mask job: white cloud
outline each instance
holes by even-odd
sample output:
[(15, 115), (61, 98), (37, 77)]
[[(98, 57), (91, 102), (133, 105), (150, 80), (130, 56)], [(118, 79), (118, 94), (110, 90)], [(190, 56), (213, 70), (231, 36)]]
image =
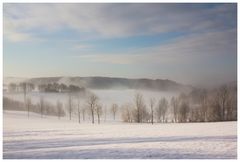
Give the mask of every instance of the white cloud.
[[(4, 32), (19, 35), (29, 34), (39, 31), (51, 32), (62, 29), (66, 27), (78, 32), (91, 32), (93, 35), (103, 37), (126, 37), (134, 35), (141, 35), (175, 31), (190, 31), (194, 32), (201, 31), (220, 30), (234, 26), (236, 15), (236, 5), (228, 4), (223, 4), (212, 8), (200, 7), (196, 5), (184, 4), (4, 4)], [(11, 28), (7, 28), (5, 23), (11, 22), (7, 26)], [(6, 34), (4, 35), (7, 37), (10, 35)]]
[(4, 31), (3, 33), (5, 38), (9, 40), (10, 41), (14, 42), (25, 41), (30, 40), (31, 38), (30, 34), (17, 31), (17, 26), (10, 20), (6, 19), (4, 22)]
[(131, 64), (133, 60), (136, 55), (135, 56), (131, 56), (127, 54), (119, 55), (103, 54), (91, 54), (87, 55), (82, 55), (76, 56), (76, 55), (72, 57), (76, 57), (78, 58), (87, 60), (91, 62), (103, 63), (114, 64), (123, 64), (121, 65), (127, 64)]
[(237, 37), (236, 30), (228, 30), (220, 32), (211, 32), (202, 34), (198, 34), (189, 36), (185, 36), (176, 39), (166, 44), (159, 45), (154, 47), (140, 48), (136, 50), (132, 50), (121, 53), (113, 53), (115, 54), (110, 53), (106, 54), (101, 53), (97, 53), (83, 55), (83, 54), (75, 56), (89, 61), (96, 62), (108, 63), (113, 64), (171, 64), (175, 65), (183, 64), (194, 61), (200, 61), (199, 58), (203, 58), (207, 59), (210, 57), (235, 56), (237, 52)]

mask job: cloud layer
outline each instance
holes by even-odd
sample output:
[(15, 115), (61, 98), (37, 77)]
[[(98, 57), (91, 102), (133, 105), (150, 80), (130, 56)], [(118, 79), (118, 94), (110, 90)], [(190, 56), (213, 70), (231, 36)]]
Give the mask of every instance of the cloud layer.
[(196, 5), (192, 4), (4, 4), (4, 34), (5, 38), (11, 41), (24, 41), (38, 35), (33, 31), (38, 30), (48, 32), (52, 32), (66, 28), (82, 33), (87, 33), (98, 36), (110, 38), (117, 37), (127, 37), (135, 35), (146, 35), (160, 33), (177, 31), (196, 32), (201, 32), (221, 30), (231, 28), (236, 25), (236, 5), (232, 4), (223, 4), (215, 6), (200, 4)]
[(214, 32), (206, 33), (199, 35), (184, 36), (176, 39), (166, 44), (161, 45), (152, 47), (142, 48), (131, 50), (125, 53), (120, 53), (111, 55), (111, 53), (99, 54), (101, 53), (95, 54), (77, 55), (76, 57), (91, 59), (95, 62), (113, 63), (126, 64), (136, 63), (140, 64), (145, 63), (160, 63), (165, 62), (170, 63), (174, 63), (178, 62), (182, 60), (191, 61), (190, 58), (198, 58), (198, 56), (202, 56), (209, 57), (213, 56), (218, 57), (232, 55), (237, 54), (237, 34), (236, 30), (227, 30), (223, 32)]

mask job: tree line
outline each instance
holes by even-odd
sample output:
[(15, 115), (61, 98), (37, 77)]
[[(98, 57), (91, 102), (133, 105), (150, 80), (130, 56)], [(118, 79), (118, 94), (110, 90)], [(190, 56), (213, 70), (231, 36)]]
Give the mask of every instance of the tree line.
[(61, 83), (62, 84), (56, 83), (50, 83), (46, 84), (34, 85), (33, 83), (23, 82), (18, 84), (14, 83), (10, 83), (8, 86), (8, 91), (11, 92), (26, 92), (24, 91), (30, 92), (37, 88), (38, 91), (43, 92), (85, 92), (85, 88), (70, 84), (69, 86), (65, 84)]
[(228, 121), (237, 120), (237, 90), (236, 86), (227, 86), (225, 85), (218, 88), (209, 90), (203, 89), (194, 89), (188, 94), (183, 93), (173, 97), (169, 100), (164, 97), (160, 98), (150, 98), (147, 101), (141, 93), (136, 93), (132, 101), (128, 103), (124, 103), (120, 105), (113, 103), (108, 108), (102, 104), (98, 96), (93, 93), (89, 93), (84, 97), (77, 92), (68, 92), (68, 97), (66, 101), (58, 101), (54, 104), (48, 102), (41, 96), (37, 104), (33, 104), (30, 97), (27, 97), (27, 91), (23, 92), (24, 99), (23, 103), (11, 100), (4, 97), (3, 102), (4, 109), (8, 109), (11, 107), (21, 107), (21, 109), (27, 111), (29, 116), (29, 112), (38, 112), (42, 117), (45, 115), (53, 115), (58, 116), (59, 120), (63, 116), (68, 116), (69, 120), (77, 117), (79, 123), (86, 120), (87, 115), (91, 122), (100, 124), (104, 117), (105, 122), (108, 111), (111, 115), (113, 120), (116, 120), (117, 116), (121, 116), (122, 121), (126, 122), (147, 123), (155, 124), (153, 123), (180, 122), (203, 122)]
[(30, 112), (32, 112), (37, 113), (41, 115), (41, 117), (46, 116), (57, 116), (58, 118), (62, 117), (66, 115), (65, 111), (62, 105), (59, 101), (55, 105), (47, 101), (42, 97), (40, 97), (39, 103), (35, 104), (33, 102), (31, 98), (27, 98), (26, 101), (26, 103), (14, 100), (7, 97), (3, 97), (3, 110), (11, 110), (22, 111), (26, 111), (28, 117), (30, 116)]
[(157, 100), (151, 97), (149, 101), (145, 101), (143, 95), (139, 93), (136, 94), (133, 103), (126, 104), (122, 106), (122, 118), (124, 122), (134, 122), (141, 123), (145, 122), (152, 123), (156, 122), (160, 123), (171, 122), (203, 122), (226, 121), (233, 121), (237, 120), (237, 89), (234, 85), (234, 87), (224, 85), (216, 89), (211, 90), (201, 89), (195, 89), (188, 94), (181, 93), (178, 97), (172, 97), (170, 101), (163, 97)]

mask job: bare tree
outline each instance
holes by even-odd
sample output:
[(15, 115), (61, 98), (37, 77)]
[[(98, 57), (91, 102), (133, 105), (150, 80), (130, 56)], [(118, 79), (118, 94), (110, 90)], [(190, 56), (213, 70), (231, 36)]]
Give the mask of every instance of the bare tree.
[(24, 106), (26, 107), (27, 106), (26, 103), (27, 87), (27, 83), (25, 82), (21, 83), (20, 84), (20, 88), (21, 86), (23, 90), (24, 100)]
[(230, 91), (229, 98), (227, 102), (227, 120), (237, 120), (237, 88), (233, 89)]
[(56, 104), (57, 108), (58, 119), (60, 119), (61, 116), (63, 112), (63, 108), (62, 110), (63, 107), (62, 103), (59, 101), (57, 101), (57, 106)]
[(93, 125), (94, 123), (94, 112), (96, 108), (98, 100), (98, 97), (94, 94), (90, 94), (87, 99), (87, 106), (89, 109), (91, 114), (92, 120)]
[(168, 102), (164, 97), (160, 99), (158, 103), (157, 114), (159, 123), (160, 122), (165, 122), (165, 118), (168, 106)]
[(83, 108), (82, 109), (82, 121), (85, 121), (85, 110), (87, 109)]
[(77, 102), (77, 110), (78, 122), (80, 125), (81, 121), (81, 110), (80, 101), (81, 95), (79, 91), (76, 96)]
[(201, 112), (201, 121), (207, 121), (208, 119), (207, 120), (208, 116), (207, 114), (208, 112), (207, 97), (207, 91), (206, 90), (202, 90), (200, 98)]
[(142, 94), (138, 93), (135, 95), (135, 105), (137, 110), (136, 113), (136, 122), (138, 123), (142, 122), (142, 114), (143, 110), (145, 107), (145, 106)]
[(189, 106), (189, 102), (185, 101), (182, 101), (180, 106), (179, 113), (180, 118), (180, 122), (187, 122), (188, 119), (189, 109), (190, 111)]
[(28, 114), (28, 118), (29, 118), (30, 108), (32, 104), (31, 99), (32, 98), (27, 98), (26, 103), (27, 110)]
[(173, 110), (174, 122), (177, 122), (178, 120), (178, 113), (179, 109), (178, 111), (179, 107), (179, 100), (177, 98), (173, 97), (172, 96), (171, 103)]
[(54, 108), (54, 107), (49, 101), (45, 101), (44, 105), (45, 107), (45, 114), (48, 115), (53, 115), (54, 113), (53, 114)]
[(198, 121), (203, 122), (208, 120), (208, 106), (207, 101), (208, 91), (206, 89), (198, 88), (194, 88), (191, 92), (189, 97), (188, 97), (191, 102), (191, 107), (189, 119), (192, 121)]
[(220, 87), (218, 91), (218, 95), (221, 108), (221, 120), (225, 120), (226, 119), (225, 115), (226, 117), (225, 113), (226, 115), (226, 107), (227, 101), (229, 97), (229, 93), (228, 89), (226, 85), (225, 85), (221, 87)]
[(118, 105), (116, 104), (112, 104), (111, 111), (113, 115), (114, 121), (115, 119), (115, 117), (118, 110)]
[(219, 102), (219, 98), (217, 93), (213, 93), (213, 91), (210, 98), (209, 96), (208, 102), (209, 108), (208, 115), (209, 121), (220, 121), (221, 119), (221, 111), (220, 107), (221, 107)]
[(102, 114), (102, 106), (99, 104), (97, 104), (96, 109), (96, 111), (98, 119), (98, 124), (100, 124), (100, 118)]
[(147, 109), (145, 103), (142, 108), (141, 114), (141, 118), (142, 122), (149, 122), (151, 118), (151, 116)]
[(69, 93), (68, 104), (69, 120), (71, 120), (72, 116), (73, 106), (71, 93)]
[(233, 120), (237, 120), (237, 85), (225, 85), (213, 90), (212, 90), (208, 97), (207, 101), (208, 107), (208, 120), (211, 121), (218, 121)]
[(44, 104), (45, 106), (44, 102), (44, 98), (42, 97), (40, 97), (40, 101), (39, 106), (40, 107), (41, 119), (43, 117), (44, 109)]
[(104, 122), (106, 122), (107, 111), (107, 107), (105, 105), (104, 107)]
[(156, 102), (155, 98), (151, 98), (150, 101), (151, 115), (151, 123), (153, 124), (154, 115), (152, 114), (154, 114), (154, 110), (155, 100)]
[(81, 116), (80, 103), (79, 97), (78, 99), (78, 104), (77, 102), (78, 112), (78, 121), (80, 125), (81, 120), (80, 122)]
[(133, 110), (134, 110), (132, 105), (128, 104), (124, 104), (126, 105), (123, 105), (121, 109), (122, 111), (122, 118), (124, 122), (132, 122), (133, 120)]

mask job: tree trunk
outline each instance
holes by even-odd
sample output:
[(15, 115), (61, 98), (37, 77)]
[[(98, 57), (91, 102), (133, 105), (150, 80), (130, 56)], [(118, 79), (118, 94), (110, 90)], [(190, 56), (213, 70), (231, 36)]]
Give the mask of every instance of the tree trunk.
[(83, 110), (82, 113), (82, 118), (84, 122), (85, 120), (85, 110)]
[(78, 113), (79, 125), (80, 123), (80, 108), (78, 108)]
[(100, 124), (100, 114), (98, 114), (98, 124)]
[(153, 126), (153, 108), (151, 111), (151, 122)]
[(29, 117), (29, 105), (28, 107), (28, 119)]
[(91, 110), (92, 118), (92, 124), (94, 124), (94, 110)]

